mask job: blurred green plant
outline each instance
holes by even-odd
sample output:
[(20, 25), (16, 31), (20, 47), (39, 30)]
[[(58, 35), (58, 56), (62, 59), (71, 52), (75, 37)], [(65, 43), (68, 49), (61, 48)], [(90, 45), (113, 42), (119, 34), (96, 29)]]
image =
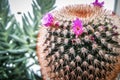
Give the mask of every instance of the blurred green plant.
[[(39, 29), (40, 21), (42, 17), (45, 13), (50, 11), (50, 10), (54, 9), (55, 0), (33, 0), (32, 6), (33, 10), (33, 13), (28, 12), (28, 14), (23, 14), (22, 19), (23, 24), (21, 27), (20, 25), (19, 21), (18, 23), (13, 13), (12, 15), (10, 12), (10, 6), (8, 0), (0, 0), (0, 80), (40, 80), (42, 79), (40, 75), (39, 77), (34, 71), (30, 69), (30, 67), (36, 64), (39, 65), (37, 60), (36, 51), (36, 43), (38, 31)], [(30, 61), (30, 59), (34, 60), (34, 62), (32, 64), (28, 65), (28, 64)]]

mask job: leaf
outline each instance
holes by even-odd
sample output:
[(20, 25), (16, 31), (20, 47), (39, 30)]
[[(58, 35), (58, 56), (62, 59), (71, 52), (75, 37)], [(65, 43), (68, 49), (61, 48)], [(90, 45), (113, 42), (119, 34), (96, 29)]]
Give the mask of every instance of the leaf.
[(34, 44), (30, 44), (29, 46), (30, 48), (35, 49), (36, 47), (36, 43)]
[(36, 30), (36, 32), (35, 30), (33, 36), (36, 38), (38, 35), (39, 31)]
[(15, 23), (14, 24), (15, 21), (16, 20), (12, 21), (11, 22), (11, 23), (8, 28), (7, 31), (8, 34), (12, 33), (16, 30), (12, 27), (14, 27)]
[(6, 75), (8, 74), (4, 72), (3, 75), (6, 79), (7, 78), (10, 76)]
[(0, 54), (6, 54), (8, 52), (6, 51), (0, 51)]
[[(41, 77), (34, 73), (35, 78), (38, 80), (43, 80), (42, 77)], [(40, 71), (39, 70), (39, 72), (40, 72)]]
[(0, 37), (4, 37), (6, 35), (5, 32), (0, 32)]
[(9, 56), (0, 56), (0, 60), (7, 59), (9, 59)]
[(43, 0), (36, 0), (37, 4), (40, 6), (44, 5), (44, 4)]
[(15, 49), (17, 50), (8, 50), (9, 53), (14, 54), (23, 54), (29, 51), (27, 50), (29, 49), (17, 49), (19, 50)]
[(39, 24), (37, 20), (34, 24), (34, 32), (38, 30), (39, 27), (38, 26)]
[(13, 18), (15, 21), (15, 18), (13, 14), (9, 16), (8, 15), (7, 22), (10, 22)]
[(28, 15), (31, 20), (33, 20), (32, 16), (31, 15), (29, 11), (28, 14)]
[(40, 5), (39, 7), (35, 1), (33, 1), (33, 8), (36, 8), (39, 12), (40, 9)]
[(20, 25), (17, 21), (15, 24), (17, 31), (19, 34), (23, 34), (24, 33), (21, 27), (20, 26)]
[(26, 44), (25, 43), (27, 42), (25, 41), (19, 37), (15, 35), (10, 35), (10, 37), (14, 39), (14, 40), (18, 42)]
[(1, 21), (2, 21), (1, 19), (0, 24), (0, 30), (5, 31), (5, 29)]
[(3, 42), (7, 40), (3, 37), (1, 37), (0, 40), (1, 41)]
[(47, 3), (45, 7), (45, 9), (50, 10), (48, 9), (52, 8), (55, 3), (55, 0), (46, 0), (50, 2), (47, 2)]
[(26, 35), (31, 36), (31, 33), (34, 33), (32, 31), (32, 27), (27, 23), (24, 17), (22, 17), (23, 23), (24, 24), (23, 27), (24, 31)]
[(27, 57), (23, 57), (19, 59), (12, 61), (15, 63), (21, 62), (29, 58)]
[(29, 25), (30, 25), (30, 22), (27, 16), (24, 14), (24, 18), (23, 16), (25, 22)]
[(6, 49), (10, 47), (11, 46), (7, 43), (3, 42), (0, 41), (0, 45)]

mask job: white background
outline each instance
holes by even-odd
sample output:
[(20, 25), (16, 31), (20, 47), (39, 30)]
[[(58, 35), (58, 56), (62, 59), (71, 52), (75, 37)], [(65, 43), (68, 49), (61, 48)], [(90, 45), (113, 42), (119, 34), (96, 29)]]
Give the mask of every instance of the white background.
[[(18, 16), (17, 12), (27, 13), (28, 11), (31, 12), (32, 12), (32, 6), (31, 8), (32, 0), (9, 0), (11, 9), (11, 12), (14, 13), (18, 21), (21, 22), (21, 15), (23, 14), (19, 15)], [(96, 0), (56, 0), (56, 5), (55, 3), (56, 8), (58, 8), (62, 7), (66, 5), (75, 4), (90, 4)], [(114, 1), (116, 0), (99, 0), (99, 2), (105, 1), (103, 2), (105, 2), (104, 7), (104, 8), (108, 10), (112, 10), (113, 12), (114, 8)]]

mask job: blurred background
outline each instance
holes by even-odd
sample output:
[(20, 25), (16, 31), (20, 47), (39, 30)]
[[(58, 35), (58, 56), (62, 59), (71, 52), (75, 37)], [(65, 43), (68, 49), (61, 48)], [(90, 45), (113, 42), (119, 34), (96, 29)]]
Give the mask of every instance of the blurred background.
[[(38, 59), (36, 55), (36, 42), (38, 31), (40, 27), (38, 26), (42, 23), (40, 21), (43, 15), (48, 12), (55, 9), (58, 9), (64, 6), (72, 4), (90, 4), (95, 0), (0, 0), (0, 80), (42, 80), (42, 77), (40, 71), (40, 66), (38, 62)], [(104, 7), (104, 9), (110, 10), (115, 12), (118, 15), (120, 15), (120, 0), (99, 0), (100, 2), (104, 1), (105, 2)]]

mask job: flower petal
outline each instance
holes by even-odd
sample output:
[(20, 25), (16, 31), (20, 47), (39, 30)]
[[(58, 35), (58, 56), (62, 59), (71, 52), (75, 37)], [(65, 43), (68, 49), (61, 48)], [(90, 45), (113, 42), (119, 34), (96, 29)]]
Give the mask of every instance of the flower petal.
[(83, 28), (82, 21), (77, 18), (77, 19), (73, 21), (73, 26), (72, 27), (73, 31), (76, 36), (77, 37), (83, 33), (83, 29), (81, 28)]
[(53, 25), (54, 19), (54, 18), (51, 13), (47, 13), (44, 17), (43, 15), (42, 21), (41, 19), (42, 24), (46, 26), (46, 27), (51, 26)]
[(104, 3), (104, 1), (102, 2), (98, 2), (98, 0), (95, 0), (95, 2), (91, 3), (95, 6), (103, 7)]

